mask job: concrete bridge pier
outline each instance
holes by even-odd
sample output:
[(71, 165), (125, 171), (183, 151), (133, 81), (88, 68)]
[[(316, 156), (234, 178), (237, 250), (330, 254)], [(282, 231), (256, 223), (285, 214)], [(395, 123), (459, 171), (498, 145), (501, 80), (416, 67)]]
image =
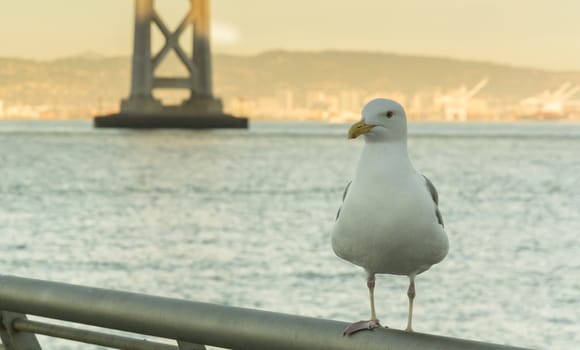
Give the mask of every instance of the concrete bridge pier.
[[(221, 100), (212, 94), (212, 76), (210, 42), (210, 13), (209, 0), (190, 0), (190, 9), (174, 31), (170, 30), (155, 10), (154, 0), (135, 0), (135, 29), (132, 63), (130, 96), (121, 102), (121, 110), (118, 114), (94, 117), (94, 127), (160, 128), (247, 128), (247, 119), (224, 114)], [(161, 77), (155, 75), (155, 70), (172, 49), (187, 70), (187, 77)], [(153, 96), (153, 89), (164, 89), (162, 88), (185, 89), (190, 90), (190, 97), (179, 105), (164, 105)], [(152, 22), (158, 27), (165, 39), (163, 47), (153, 56), (151, 50), (151, 26)], [(193, 27), (193, 36), (191, 56), (179, 45), (179, 37), (189, 25)]]
[(153, 98), (152, 92), (153, 88), (153, 66), (151, 60), (151, 23), (154, 13), (153, 0), (135, 0), (135, 7), (134, 44), (133, 49), (131, 79), (131, 86), (130, 97), (121, 101), (121, 111), (132, 113), (139, 113), (160, 112), (162, 108), (161, 102)]

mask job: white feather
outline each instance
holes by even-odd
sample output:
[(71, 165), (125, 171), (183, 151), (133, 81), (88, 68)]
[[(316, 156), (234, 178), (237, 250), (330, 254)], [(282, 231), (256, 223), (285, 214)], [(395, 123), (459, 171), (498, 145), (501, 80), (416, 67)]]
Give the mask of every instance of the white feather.
[[(415, 170), (409, 158), (406, 143), (406, 117), (401, 106), (392, 100), (378, 99), (370, 102), (363, 110), (363, 118), (367, 124), (379, 125), (365, 135), (365, 143), (355, 176), (346, 196), (332, 234), (332, 246), (338, 256), (364, 268), (369, 274), (384, 273), (399, 275), (416, 275), (426, 270), (443, 259), (448, 251), (448, 239), (443, 227), (438, 221), (436, 214), (436, 206), (427, 186), (425, 178)], [(398, 114), (389, 119), (381, 114), (395, 108)]]

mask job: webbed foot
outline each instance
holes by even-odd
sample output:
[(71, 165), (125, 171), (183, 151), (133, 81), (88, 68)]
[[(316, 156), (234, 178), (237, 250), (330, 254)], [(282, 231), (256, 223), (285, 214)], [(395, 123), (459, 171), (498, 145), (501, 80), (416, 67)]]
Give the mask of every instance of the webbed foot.
[(343, 332), (343, 335), (351, 335), (354, 333), (365, 330), (373, 330), (371, 329), (382, 327), (378, 320), (369, 320), (367, 321), (361, 321), (355, 322), (346, 327)]

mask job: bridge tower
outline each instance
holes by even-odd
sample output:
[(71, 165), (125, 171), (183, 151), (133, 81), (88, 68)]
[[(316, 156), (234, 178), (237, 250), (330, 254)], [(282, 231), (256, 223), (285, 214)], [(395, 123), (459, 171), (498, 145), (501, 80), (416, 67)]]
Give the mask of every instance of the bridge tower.
[[(221, 100), (213, 95), (212, 86), (212, 74), (210, 44), (210, 13), (209, 0), (189, 0), (190, 8), (175, 30), (171, 31), (155, 10), (154, 0), (135, 0), (134, 44), (133, 48), (130, 96), (121, 101), (121, 110), (118, 114), (94, 117), (95, 127), (163, 128), (247, 128), (247, 119), (234, 117), (223, 113)], [(171, 50), (175, 51), (181, 63), (186, 68), (187, 77), (160, 77), (155, 74), (156, 69)], [(179, 105), (164, 105), (153, 96), (153, 89), (162, 89), (165, 88), (189, 89), (189, 98)], [(156, 53), (152, 55), (151, 38), (151, 27), (153, 23), (158, 27), (165, 40), (163, 47)], [(192, 54), (188, 55), (179, 42), (179, 38), (188, 26), (193, 27)]]

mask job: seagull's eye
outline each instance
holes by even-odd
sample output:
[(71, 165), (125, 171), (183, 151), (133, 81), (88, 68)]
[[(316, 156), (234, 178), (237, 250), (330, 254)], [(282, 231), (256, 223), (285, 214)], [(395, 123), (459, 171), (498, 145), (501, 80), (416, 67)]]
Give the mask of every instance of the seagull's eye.
[(391, 118), (393, 116), (393, 112), (392, 111), (388, 111), (386, 114), (387, 118)]

